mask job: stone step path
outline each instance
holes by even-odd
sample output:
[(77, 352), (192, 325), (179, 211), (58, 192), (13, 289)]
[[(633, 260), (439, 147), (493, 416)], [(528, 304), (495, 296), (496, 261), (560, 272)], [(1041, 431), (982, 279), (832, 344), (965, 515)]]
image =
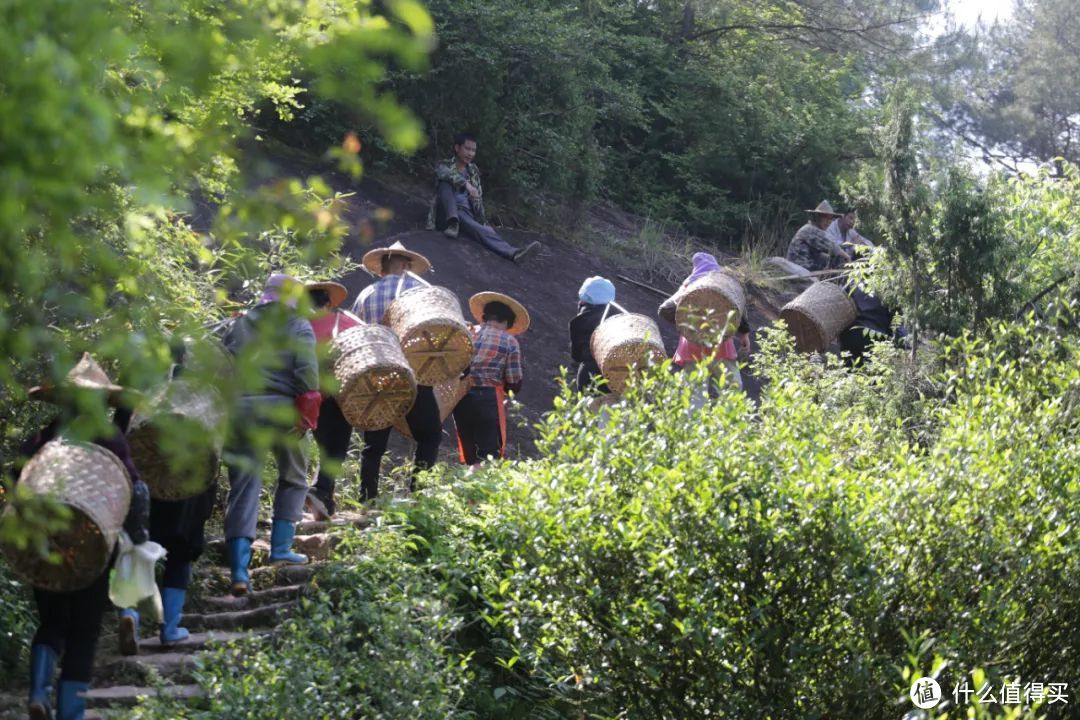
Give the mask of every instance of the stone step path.
[[(108, 612), (103, 619), (104, 630), (98, 651), (91, 690), (87, 694), (87, 720), (121, 717), (143, 697), (163, 695), (197, 703), (204, 694), (193, 678), (199, 654), (233, 642), (272, 636), (275, 627), (296, 611), (305, 595), (311, 592), (311, 579), (341, 541), (339, 529), (349, 526), (363, 528), (373, 523), (373, 514), (341, 512), (330, 523), (308, 519), (300, 523), (294, 549), (310, 556), (310, 564), (299, 566), (272, 566), (265, 564), (270, 549), (265, 539), (255, 541), (251, 573), (252, 591), (245, 596), (232, 597), (228, 569), (224, 567), (225, 543), (220, 539), (208, 542), (206, 557), (217, 563), (218, 567), (199, 566), (195, 583), (204, 592), (191, 595), (181, 624), (192, 633), (186, 641), (163, 647), (148, 625), (143, 624), (139, 655), (123, 656), (117, 653), (115, 636), (107, 625), (116, 617)], [(25, 690), (17, 694), (0, 697), (0, 718), (25, 718)]]

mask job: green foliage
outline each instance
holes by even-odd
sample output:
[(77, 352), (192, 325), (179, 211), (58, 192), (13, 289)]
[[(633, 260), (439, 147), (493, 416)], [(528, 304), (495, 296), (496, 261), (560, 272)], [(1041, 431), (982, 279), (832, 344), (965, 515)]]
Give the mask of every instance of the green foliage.
[(1054, 173), (1061, 173), (1063, 162), (1080, 163), (1080, 65), (1080, 22), (1076, 20), (1075, 5), (1068, 0), (1022, 0), (1014, 4), (1009, 19), (976, 34), (972, 51), (951, 75), (950, 82), (937, 82), (935, 88), (947, 125), (977, 148), (983, 158), (1014, 171), (1031, 162), (1048, 163)]
[(0, 669), (5, 687), (11, 685), (27, 656), (34, 627), (33, 614), (29, 589), (13, 577), (5, 565), (0, 564), (0, 614), (4, 619), (3, 627), (0, 631)]
[[(286, 269), (302, 274), (347, 271), (350, 265), (335, 257), (348, 228), (340, 217), (345, 202), (315, 177), (246, 189), (240, 173), (253, 142), (250, 121), (260, 112), (293, 113), (300, 93), (309, 90), (339, 102), (380, 130), (389, 145), (406, 152), (416, 148), (421, 138), (418, 121), (378, 87), (391, 64), (416, 70), (423, 66), (431, 41), (431, 18), (412, 0), (384, 3), (380, 14), (366, 4), (328, 2), (282, 3), (271, 0), (233, 4), (191, 0), (153, 0), (137, 4), (107, 1), (80, 3), (18, 1), (4, 4), (0, 17), (11, 39), (0, 52), (0, 153), (5, 158), (0, 177), (6, 189), (0, 205), (0, 408), (5, 421), (2, 454), (7, 459), (15, 442), (42, 424), (34, 409), (24, 408), (25, 388), (44, 380), (59, 381), (81, 351), (92, 350), (115, 377), (118, 367), (126, 384), (143, 390), (159, 385), (169, 363), (168, 334), (202, 334), (202, 327), (252, 298), (269, 269)], [(335, 154), (349, 170), (360, 170), (355, 157), (342, 150)], [(87, 413), (104, 421), (106, 411), (99, 397)]]
[[(1080, 644), (1077, 525), (1080, 520), (1080, 344), (1029, 322), (1018, 327), (996, 326), (989, 339), (963, 338), (946, 345), (939, 368), (921, 368), (887, 345), (875, 347), (874, 361), (857, 371), (794, 354), (786, 331), (766, 330), (756, 372), (769, 380), (757, 409), (729, 387), (705, 410), (691, 410), (692, 390), (705, 376), (669, 373), (664, 366), (640, 378), (604, 417), (588, 410), (586, 400), (566, 390), (540, 428), (543, 460), (487, 465), (476, 473), (440, 468), (428, 473), (414, 502), (382, 505), (382, 523), (346, 545), (338, 559), (349, 564), (320, 581), (320, 596), (297, 615), (279, 644), (256, 657), (234, 656), (211, 663), (200, 678), (227, 709), (265, 708), (291, 694), (332, 718), (378, 698), (380, 717), (402, 717), (418, 692), (447, 718), (697, 718), (890, 718), (909, 710), (908, 691), (914, 675), (934, 673), (947, 691), (963, 680), (1068, 682)], [(1005, 709), (978, 717), (1063, 717), (1059, 707)], [(402, 672), (403, 657), (421, 672), (407, 688), (382, 678)], [(413, 626), (402, 635), (403, 603)]]
[[(428, 73), (394, 72), (389, 87), (427, 123), (428, 148), (411, 169), (429, 176), (432, 164), (451, 155), (453, 133), (467, 129), (477, 134), (486, 191), (503, 222), (519, 218), (565, 226), (563, 216), (552, 209), (561, 205), (574, 209), (599, 196), (625, 208), (700, 235), (737, 239), (747, 228), (760, 233), (762, 226), (785, 225), (792, 213), (835, 193), (836, 179), (854, 158), (867, 157), (868, 91), (889, 53), (904, 55), (915, 24), (899, 20), (909, 9), (892, 2), (757, 5), (743, 2), (668, 3), (570, 2), (555, 0), (534, 3), (432, 0), (429, 5), (440, 38)], [(309, 93), (287, 123), (275, 123), (271, 131), (298, 146), (364, 122), (332, 99)], [(375, 147), (372, 157), (387, 156)]]

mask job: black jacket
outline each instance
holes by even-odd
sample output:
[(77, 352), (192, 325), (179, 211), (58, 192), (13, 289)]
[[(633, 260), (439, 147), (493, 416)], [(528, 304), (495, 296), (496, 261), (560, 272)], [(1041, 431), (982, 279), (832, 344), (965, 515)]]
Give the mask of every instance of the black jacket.
[[(610, 392), (601, 376), (599, 367), (591, 351), (591, 341), (592, 335), (604, 316), (606, 305), (580, 304), (578, 315), (570, 321), (569, 326), (572, 359), (579, 364), (576, 375), (576, 386), (579, 392), (592, 389), (605, 393)], [(613, 306), (607, 316), (610, 317), (621, 312)]]

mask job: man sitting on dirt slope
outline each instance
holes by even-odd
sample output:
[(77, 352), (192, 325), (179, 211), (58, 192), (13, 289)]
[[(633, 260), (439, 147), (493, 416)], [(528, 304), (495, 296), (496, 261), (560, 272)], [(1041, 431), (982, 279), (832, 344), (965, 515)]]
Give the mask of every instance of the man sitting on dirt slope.
[(454, 137), (454, 156), (436, 166), (436, 191), (429, 210), (427, 229), (441, 229), (449, 238), (456, 238), (461, 232), (503, 258), (516, 262), (521, 262), (540, 248), (540, 243), (535, 241), (518, 250), (500, 237), (492, 227), (488, 225), (483, 203), (479, 169), (473, 162), (477, 149), (476, 137), (466, 133), (460, 133)]

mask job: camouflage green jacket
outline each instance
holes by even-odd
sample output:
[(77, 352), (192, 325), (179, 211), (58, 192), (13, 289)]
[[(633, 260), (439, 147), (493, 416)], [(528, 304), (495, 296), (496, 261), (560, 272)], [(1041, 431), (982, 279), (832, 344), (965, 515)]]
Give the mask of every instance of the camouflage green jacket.
[(808, 222), (798, 230), (790, 242), (787, 251), (787, 259), (811, 271), (817, 271), (832, 268), (842, 267), (850, 258), (833, 241), (824, 231)]
[(470, 198), (470, 205), (474, 217), (480, 223), (486, 225), (487, 220), (483, 202), (483, 194), (479, 170), (475, 163), (468, 164), (463, 172), (458, 171), (456, 164), (456, 159), (453, 157), (436, 165), (436, 196), (432, 201), (429, 208), (428, 227), (434, 229), (438, 184), (443, 181), (447, 182), (457, 191), (463, 190), (467, 181), (477, 188), (479, 196), (475, 198)]

